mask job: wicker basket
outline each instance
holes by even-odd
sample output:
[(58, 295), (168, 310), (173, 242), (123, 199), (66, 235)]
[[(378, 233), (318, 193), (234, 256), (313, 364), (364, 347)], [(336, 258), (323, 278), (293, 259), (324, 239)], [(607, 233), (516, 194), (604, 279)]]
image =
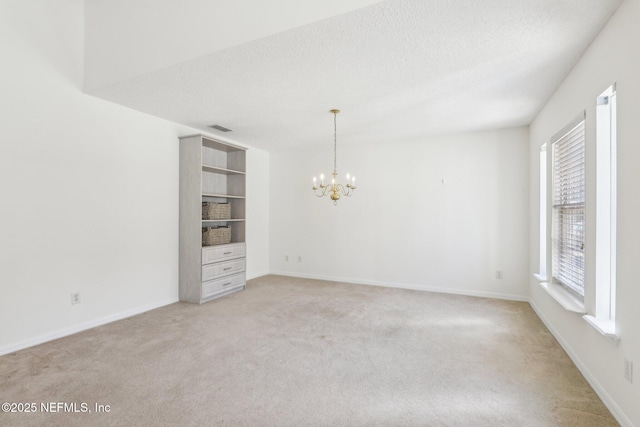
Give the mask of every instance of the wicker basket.
[(202, 229), (202, 246), (210, 246), (215, 245), (226, 244), (230, 243), (231, 239), (231, 226), (224, 226), (220, 227), (208, 227)]
[(230, 219), (231, 216), (230, 211), (230, 203), (224, 203), (202, 202), (202, 220), (221, 220)]

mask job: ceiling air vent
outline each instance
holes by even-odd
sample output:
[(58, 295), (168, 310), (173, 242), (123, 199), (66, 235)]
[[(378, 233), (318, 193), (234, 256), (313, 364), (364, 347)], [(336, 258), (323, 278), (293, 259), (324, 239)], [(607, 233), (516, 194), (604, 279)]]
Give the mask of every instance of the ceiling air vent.
[(226, 128), (222, 126), (215, 124), (208, 127), (224, 132), (229, 132), (232, 130), (227, 128)]

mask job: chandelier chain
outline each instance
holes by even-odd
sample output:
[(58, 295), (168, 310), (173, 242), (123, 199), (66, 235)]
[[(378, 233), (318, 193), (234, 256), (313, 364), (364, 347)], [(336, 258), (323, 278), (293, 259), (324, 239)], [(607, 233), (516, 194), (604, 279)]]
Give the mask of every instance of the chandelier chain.
[(337, 112), (334, 112), (334, 173), (337, 172), (337, 121)]

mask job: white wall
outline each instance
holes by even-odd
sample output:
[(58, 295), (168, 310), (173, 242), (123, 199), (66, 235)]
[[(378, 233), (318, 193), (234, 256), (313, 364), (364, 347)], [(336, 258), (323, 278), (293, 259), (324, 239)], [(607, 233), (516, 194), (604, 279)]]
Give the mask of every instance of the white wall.
[[(79, 0), (0, 1), (0, 49), (3, 65), (0, 87), (0, 193), (2, 200), (0, 213), (0, 354), (175, 301), (178, 296), (178, 137), (195, 131), (85, 95), (81, 92), (83, 71), (83, 2)], [(268, 188), (268, 154), (260, 150), (249, 149), (248, 193), (259, 193)], [(267, 248), (268, 236), (254, 231), (268, 226), (268, 219), (259, 215), (267, 201), (263, 198), (260, 205), (249, 203), (249, 240), (258, 248)], [(268, 263), (267, 253), (249, 247), (248, 276), (260, 275)], [(81, 304), (71, 306), (70, 292), (81, 292)]]
[[(531, 303), (609, 407), (623, 424), (640, 426), (640, 378), (637, 367), (633, 384), (626, 382), (623, 375), (623, 360), (626, 355), (640, 367), (640, 288), (638, 284), (638, 243), (640, 239), (640, 226), (636, 218), (640, 207), (640, 169), (638, 165), (640, 154), (638, 118), (640, 114), (640, 29), (640, 1), (626, 0), (621, 6), (530, 126), (530, 273), (538, 271), (539, 199), (538, 155), (540, 146), (580, 112), (586, 109), (587, 153), (587, 230), (586, 243), (587, 275), (587, 292), (594, 287), (595, 218), (595, 98), (613, 83), (617, 83), (618, 121), (618, 210), (617, 327), (621, 340), (618, 346), (598, 333), (577, 314), (566, 311), (539, 287), (534, 279), (530, 278), (530, 295)], [(589, 312), (593, 314), (593, 298), (587, 295), (586, 301)]]
[[(271, 231), (270, 240), (272, 273), (458, 293), (519, 299), (527, 299), (528, 215), (528, 128), (510, 129), (435, 137), (413, 143), (390, 143), (383, 145), (338, 146), (338, 172), (356, 174), (359, 186), (353, 197), (341, 200), (336, 207), (328, 198), (319, 199), (313, 196), (311, 177), (323, 171), (327, 177), (333, 169), (332, 141), (319, 151), (297, 151), (271, 154)], [(503, 270), (504, 279), (496, 279), (496, 270)]]

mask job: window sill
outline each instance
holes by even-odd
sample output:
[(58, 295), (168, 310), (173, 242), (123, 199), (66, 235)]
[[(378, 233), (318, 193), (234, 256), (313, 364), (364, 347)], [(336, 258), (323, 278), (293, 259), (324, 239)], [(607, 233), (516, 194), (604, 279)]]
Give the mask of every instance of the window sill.
[(620, 339), (619, 335), (615, 332), (615, 321), (608, 319), (599, 319), (593, 316), (589, 315), (584, 315), (583, 319), (597, 330), (601, 334), (606, 337), (610, 339), (617, 344)]
[(534, 273), (533, 276), (538, 282), (546, 282), (548, 281), (547, 277), (542, 275), (538, 273)]
[(587, 314), (584, 306), (584, 302), (573, 295), (563, 287), (559, 285), (547, 282), (540, 282), (539, 285), (553, 298), (562, 306), (565, 310), (581, 314)]

